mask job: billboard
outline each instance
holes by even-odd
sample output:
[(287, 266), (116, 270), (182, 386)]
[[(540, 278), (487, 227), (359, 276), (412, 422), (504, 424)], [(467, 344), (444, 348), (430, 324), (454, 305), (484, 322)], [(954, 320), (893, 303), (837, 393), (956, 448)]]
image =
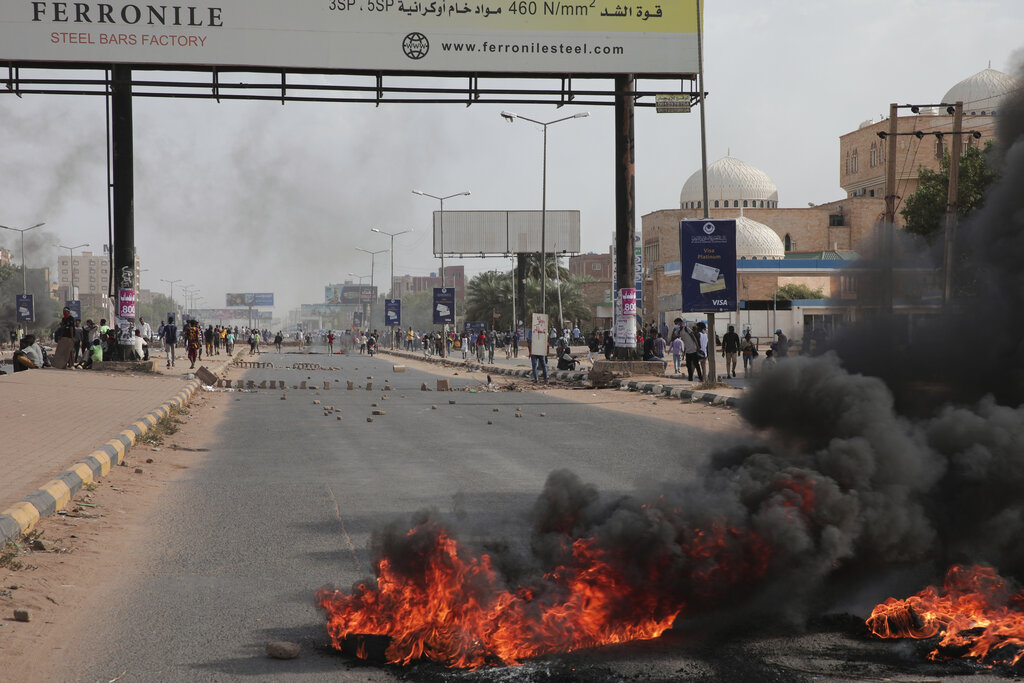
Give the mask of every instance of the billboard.
[[(189, 312), (191, 316), (198, 320), (208, 322), (214, 322), (232, 320), (248, 321), (249, 317), (249, 309), (212, 308), (196, 308)], [(260, 314), (259, 310), (253, 313)]]
[(401, 299), (385, 299), (385, 326), (401, 326)]
[(658, 4), (622, 4), (620, 0), (580, 0), (576, 2), (533, 0), (433, 0), (222, 0), (175, 5), (111, 0), (107, 2), (46, 2), (27, 0), (6, 0), (0, 4), (0, 60), (273, 67), (285, 68), (536, 73), (659, 74), (697, 73), (697, 12), (695, 3), (662, 1)]
[(122, 288), (118, 290), (118, 310), (117, 317), (123, 319), (134, 319), (136, 316), (136, 297), (134, 289)]
[(249, 306), (274, 307), (274, 293), (228, 293), (226, 296), (226, 306)]
[(455, 288), (433, 288), (433, 322), (435, 325), (444, 324), (454, 324), (455, 318)]
[[(494, 255), (501, 256), (513, 253), (541, 253), (542, 211), (537, 210), (455, 211), (446, 211), (443, 216), (443, 250), (446, 255)], [(548, 209), (543, 229), (547, 253), (568, 253), (575, 254), (580, 252), (580, 210), (552, 210)], [(433, 248), (435, 257), (442, 253), (441, 235), (442, 229), (441, 211), (433, 211)]]
[(680, 221), (680, 249), (682, 312), (716, 312), (737, 310), (737, 274), (736, 219), (700, 219)]
[(378, 290), (376, 286), (366, 285), (355, 285), (348, 284), (344, 285), (329, 285), (325, 286), (325, 303), (330, 304), (368, 304), (376, 301), (378, 294)]

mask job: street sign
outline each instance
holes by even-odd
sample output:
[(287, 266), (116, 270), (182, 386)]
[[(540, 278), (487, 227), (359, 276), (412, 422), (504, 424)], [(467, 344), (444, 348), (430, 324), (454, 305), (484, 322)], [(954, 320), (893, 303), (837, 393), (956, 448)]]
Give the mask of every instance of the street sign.
[(655, 94), (656, 113), (688, 113), (691, 111), (690, 98), (689, 94)]
[(680, 221), (680, 247), (682, 312), (704, 312), (735, 311), (737, 307), (737, 276), (736, 219), (699, 219)]

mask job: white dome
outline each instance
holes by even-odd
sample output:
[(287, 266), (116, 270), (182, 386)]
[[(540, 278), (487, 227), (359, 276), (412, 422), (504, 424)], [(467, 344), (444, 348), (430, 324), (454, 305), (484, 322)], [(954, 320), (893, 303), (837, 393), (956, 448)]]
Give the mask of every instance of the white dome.
[(1007, 96), (1012, 92), (1020, 89), (1021, 85), (1014, 77), (1001, 72), (988, 68), (961, 81), (951, 88), (942, 99), (943, 103), (952, 104), (961, 100), (964, 104), (964, 114), (994, 113), (998, 110)]
[(737, 259), (781, 259), (785, 258), (785, 250), (783, 241), (776, 232), (766, 225), (741, 215), (736, 218), (737, 236)]
[[(710, 206), (715, 207), (715, 201), (728, 201), (730, 207), (737, 201), (737, 209), (744, 206), (744, 200), (756, 202), (764, 202), (764, 207), (751, 204), (749, 208), (775, 208), (778, 200), (778, 192), (775, 184), (765, 172), (736, 158), (727, 156), (714, 162), (707, 167), (708, 181), (708, 194)], [(680, 195), (680, 208), (693, 208), (703, 201), (703, 183), (702, 174), (699, 169), (685, 182)]]

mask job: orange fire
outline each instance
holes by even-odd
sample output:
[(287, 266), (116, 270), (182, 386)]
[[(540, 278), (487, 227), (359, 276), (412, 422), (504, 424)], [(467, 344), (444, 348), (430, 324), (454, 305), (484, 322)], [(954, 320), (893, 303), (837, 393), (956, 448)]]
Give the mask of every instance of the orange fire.
[[(546, 573), (542, 580), (510, 590), (505, 587), (487, 554), (473, 554), (437, 525), (412, 528), (407, 536), (426, 548), (414, 563), (416, 568), (400, 570), (388, 557), (378, 561), (376, 585), (357, 584), (350, 593), (324, 588), (316, 593), (317, 604), (326, 611), (328, 631), (334, 646), (340, 650), (345, 639), (366, 635), (388, 636), (387, 662), (405, 664), (426, 658), (450, 667), (469, 668), (498, 664), (511, 665), (542, 654), (658, 637), (668, 629), (687, 605), (664, 594), (677, 580), (671, 569), (671, 557), (647, 566), (645, 575), (638, 577), (626, 558), (616, 557), (589, 538), (575, 540), (568, 549), (569, 562)], [(692, 571), (687, 579), (693, 600), (702, 600), (764, 572), (767, 565), (767, 545), (751, 535), (717, 527), (705, 531), (697, 530), (681, 543)], [(722, 558), (737, 559), (737, 566), (724, 566)], [(366, 658), (366, 650), (357, 650), (356, 657)]]
[(904, 600), (892, 598), (875, 607), (866, 623), (871, 633), (882, 638), (929, 638), (940, 636), (938, 647), (929, 654), (930, 659), (950, 658), (950, 650), (990, 665), (1002, 663), (1014, 665), (1024, 657), (1024, 591), (1017, 592), (989, 566), (954, 566), (949, 569), (942, 588), (931, 586)]

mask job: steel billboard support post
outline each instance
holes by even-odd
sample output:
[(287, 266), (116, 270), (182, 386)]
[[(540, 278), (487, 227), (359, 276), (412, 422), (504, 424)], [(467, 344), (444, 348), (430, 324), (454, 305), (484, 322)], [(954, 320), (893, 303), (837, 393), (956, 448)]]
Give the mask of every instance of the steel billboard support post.
[(118, 318), (121, 312), (119, 298), (120, 289), (135, 289), (134, 272), (135, 247), (134, 242), (134, 210), (133, 129), (132, 91), (132, 71), (129, 65), (114, 64), (110, 95), (111, 107), (113, 183), (113, 246), (112, 253), (113, 265), (112, 272), (116, 286), (115, 298), (118, 302)]
[[(391, 266), (391, 280), (389, 292), (389, 298), (395, 300), (394, 258), (394, 237), (413, 231), (414, 229), (405, 230), (394, 233), (381, 230), (377, 228), (371, 228), (371, 231), (381, 234), (389, 236), (391, 240), (390, 256)], [(394, 326), (389, 326), (391, 329), (391, 348), (395, 349), (395, 331)]]
[[(616, 279), (620, 290), (635, 286), (634, 259), (635, 211), (634, 100), (634, 80), (632, 75), (617, 75), (615, 79), (615, 157), (616, 161), (615, 184), (616, 224), (615, 241), (616, 257)], [(617, 342), (615, 348), (615, 358), (620, 361), (633, 360), (637, 357), (635, 343), (632, 347), (620, 346)], [(613, 301), (621, 307), (620, 299), (617, 292), (613, 292)]]

